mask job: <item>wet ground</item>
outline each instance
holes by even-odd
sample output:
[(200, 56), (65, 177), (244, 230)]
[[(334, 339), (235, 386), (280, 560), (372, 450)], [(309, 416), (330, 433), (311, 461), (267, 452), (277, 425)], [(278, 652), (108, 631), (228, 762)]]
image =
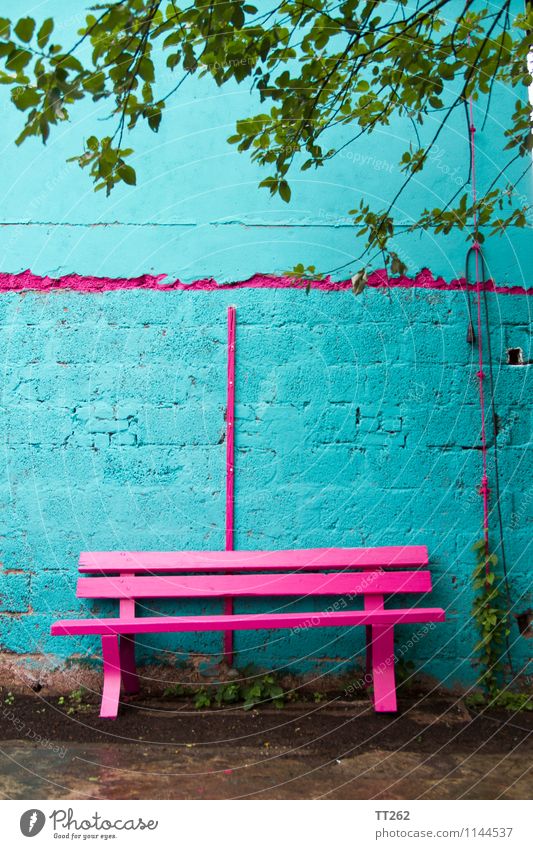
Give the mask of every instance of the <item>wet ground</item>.
[(462, 702), (449, 698), (404, 700), (397, 715), (376, 715), (366, 702), (331, 701), (290, 704), (279, 710), (271, 706), (245, 712), (241, 706), (217, 710), (197, 711), (188, 702), (137, 698), (122, 708), (117, 721), (99, 720), (97, 704), (58, 705), (58, 699), (20, 696), (0, 705), (0, 798), (13, 799), (132, 799), (232, 799), (236, 798), (313, 799), (321, 798), (342, 799), (524, 799), (533, 797), (533, 714), (499, 712), (471, 714)]

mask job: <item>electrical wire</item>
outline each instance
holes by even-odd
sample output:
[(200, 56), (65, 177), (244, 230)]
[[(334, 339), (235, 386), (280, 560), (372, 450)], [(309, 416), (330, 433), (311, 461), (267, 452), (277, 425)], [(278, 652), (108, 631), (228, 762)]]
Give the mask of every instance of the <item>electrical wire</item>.
[[(499, 469), (497, 444), (498, 422), (495, 407), (495, 394), (487, 295), (485, 286), (486, 266), (483, 254), (477, 236), (478, 232), (475, 135), (476, 129), (474, 122), (473, 101), (470, 96), (468, 107), (471, 166), (471, 177), (473, 209), (474, 240), (466, 255), (465, 266), (465, 275), (468, 292), (468, 261), (472, 252), (475, 257), (476, 289), (477, 301), (477, 329), (479, 394), (481, 418), (481, 432), (483, 472), (480, 493), (483, 497), (483, 531), (487, 553), (489, 548), (489, 491), (487, 471), (487, 450), (484, 381), (486, 376), (484, 372), (482, 324), (482, 292), (484, 309), (485, 329), (489, 367), (490, 403), (493, 431), (494, 467), (496, 509), (498, 518), (501, 556), (507, 602), (507, 616), (511, 616), (511, 600), (505, 549), (503, 522), (500, 499)], [(467, 341), (473, 343), (475, 339), (472, 319), (470, 297), (468, 293), (469, 324)], [(509, 635), (505, 633), (506, 651), (510, 669), (514, 676), (510, 646)], [(486, 568), (488, 574), (489, 567), (487, 561)]]
[[(489, 367), (490, 403), (493, 435), (495, 505), (499, 530), (499, 548), (504, 578), (505, 591), (507, 602), (507, 615), (511, 615), (512, 606), (505, 545), (503, 519), (501, 505), (501, 496), (498, 445), (497, 437), (498, 433), (498, 420), (495, 407), (495, 388), (490, 327), (487, 292), (485, 285), (483, 291), (483, 300), (485, 324), (485, 330)], [(469, 324), (466, 341), (473, 345), (476, 341), (473, 325), (469, 284), (469, 259), (472, 252), (476, 250), (479, 257), (481, 276), (482, 280), (486, 283), (486, 266), (484, 256), (480, 246), (476, 248), (472, 247), (467, 250), (465, 265), (465, 278), (468, 295), (467, 303)], [(511, 653), (509, 635), (505, 635), (507, 657), (511, 673), (515, 678), (514, 667)]]

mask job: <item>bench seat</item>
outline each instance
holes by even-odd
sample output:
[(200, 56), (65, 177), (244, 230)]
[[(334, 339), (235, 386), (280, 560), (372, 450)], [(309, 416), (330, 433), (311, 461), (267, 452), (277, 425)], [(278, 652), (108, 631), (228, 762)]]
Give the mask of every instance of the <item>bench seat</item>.
[[(397, 710), (395, 676), (394, 629), (395, 625), (445, 621), (445, 611), (439, 608), (404, 606), (385, 607), (385, 601), (417, 592), (424, 600), (432, 588), (431, 575), (427, 569), (428, 555), (426, 546), (389, 546), (378, 548), (338, 548), (277, 551), (184, 552), (84, 552), (80, 557), (76, 596), (80, 598), (117, 601), (119, 605), (119, 617), (60, 620), (51, 625), (51, 634), (58, 637), (96, 635), (101, 637), (104, 679), (100, 717), (115, 719), (118, 712), (121, 688), (128, 693), (138, 692), (139, 686), (135, 658), (135, 636), (148, 633), (291, 629), (299, 633), (309, 628), (365, 626), (367, 672), (364, 681), (372, 684), (375, 711), (390, 712)], [(220, 599), (227, 612), (192, 616), (158, 615), (138, 615), (145, 599)], [(323, 610), (304, 612), (283, 612), (283, 596), (302, 600), (335, 597), (337, 602)], [(227, 600), (249, 598), (270, 599), (271, 613), (228, 613)], [(363, 597), (364, 609), (350, 610), (348, 604), (357, 596)]]
[(54, 623), (51, 629), (51, 635), (79, 635), (132, 634), (170, 632), (249, 630), (282, 628), (331, 627), (367, 625), (393, 625), (405, 623), (439, 622), (445, 619), (444, 610), (437, 608), (413, 608), (411, 609), (391, 609), (375, 611), (348, 611), (247, 614), (172, 617), (168, 616), (69, 620), (61, 620)]

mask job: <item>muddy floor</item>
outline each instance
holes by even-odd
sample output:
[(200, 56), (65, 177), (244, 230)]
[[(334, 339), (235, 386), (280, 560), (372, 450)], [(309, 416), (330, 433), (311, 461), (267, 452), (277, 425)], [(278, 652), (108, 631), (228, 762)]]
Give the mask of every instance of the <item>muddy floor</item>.
[(131, 698), (115, 721), (99, 720), (97, 702), (75, 706), (58, 703), (58, 697), (17, 696), (0, 705), (0, 799), (129, 799), (133, 798), (182, 799), (425, 799), (521, 799), (533, 797), (533, 713), (471, 713), (460, 700), (427, 698), (402, 700), (397, 715), (376, 715), (367, 701), (345, 702), (339, 699), (289, 704), (280, 710), (270, 706), (246, 711), (240, 706), (198, 711), (188, 701)]

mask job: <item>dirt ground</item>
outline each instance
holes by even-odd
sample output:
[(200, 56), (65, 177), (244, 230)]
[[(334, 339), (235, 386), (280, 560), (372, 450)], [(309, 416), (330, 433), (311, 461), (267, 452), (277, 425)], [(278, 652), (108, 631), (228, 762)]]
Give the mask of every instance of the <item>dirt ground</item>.
[(17, 696), (0, 705), (0, 798), (11, 799), (151, 799), (434, 799), (521, 799), (533, 797), (533, 714), (496, 712), (471, 714), (462, 701), (446, 697), (403, 700), (397, 715), (376, 715), (367, 701), (324, 700), (320, 703), (292, 703), (281, 709), (268, 706), (245, 712), (241, 706), (197, 711), (188, 701), (134, 697), (122, 706), (117, 721), (99, 720), (97, 702), (71, 710), (56, 698), (35, 696)]

